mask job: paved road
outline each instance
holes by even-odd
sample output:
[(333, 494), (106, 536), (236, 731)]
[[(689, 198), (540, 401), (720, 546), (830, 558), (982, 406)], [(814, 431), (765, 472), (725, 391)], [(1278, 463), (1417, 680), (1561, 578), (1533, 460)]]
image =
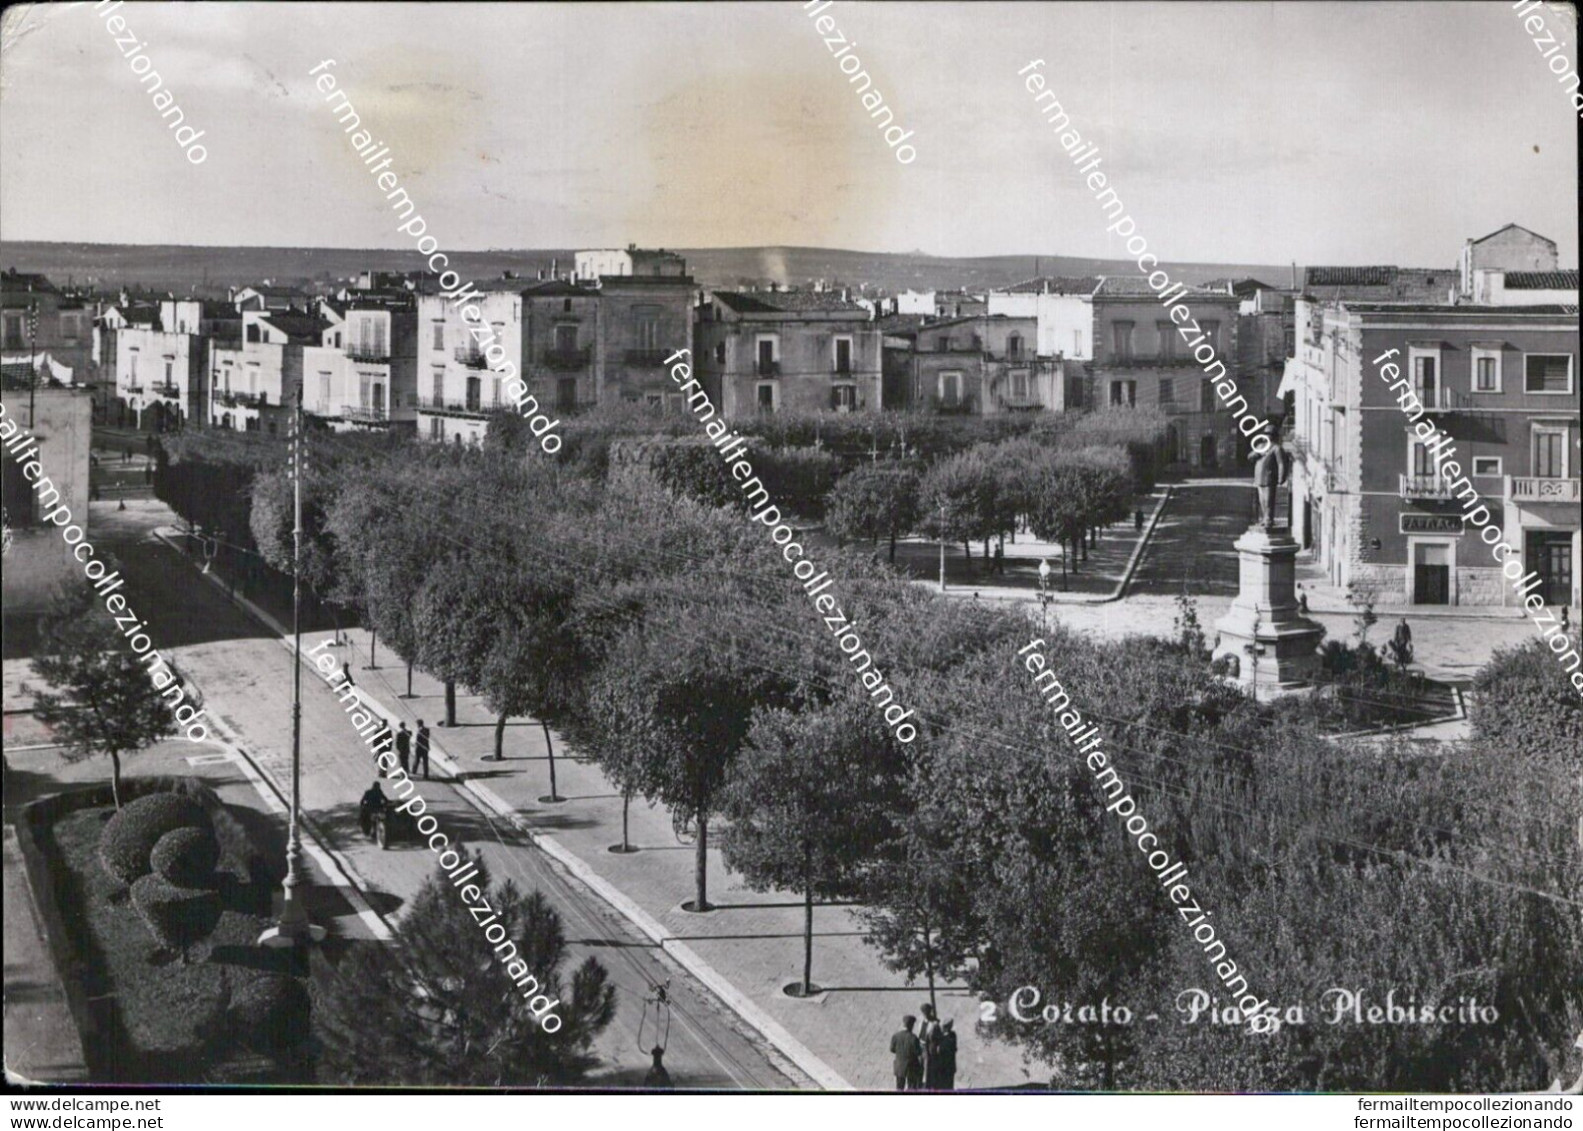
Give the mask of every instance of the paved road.
[[(496, 881), (510, 876), (522, 890), (542, 889), (560, 912), (571, 946), (565, 975), (588, 954), (607, 966), (618, 993), (617, 1017), (595, 1050), (607, 1064), (595, 1081), (604, 1085), (639, 1084), (650, 1060), (638, 1045), (644, 999), (656, 983), (671, 982), (672, 1015), (666, 1064), (679, 1087), (788, 1089), (808, 1083), (672, 962), (507, 825), (479, 811), (456, 786), (436, 781), (420, 785), (421, 793), (451, 839), (481, 850)], [(165, 508), (140, 502), (119, 513), (111, 503), (94, 505), (95, 540), (121, 557), (129, 603), (150, 620), (156, 647), (171, 654), (204, 692), (209, 710), (240, 736), (256, 764), (283, 786), (289, 781), (291, 656), (277, 642), (213, 588), (201, 582), (181, 555), (147, 536), (155, 524), (171, 521)], [(383, 852), (367, 842), (356, 828), (357, 800), (373, 778), (373, 762), (328, 687), (304, 669), (302, 794), (306, 811), (324, 835), (370, 884), (369, 901), (382, 914), (395, 915), (434, 867), (434, 856), (423, 846), (407, 846)], [(654, 1043), (652, 1027), (642, 1035), (645, 1046)]]
[(1176, 485), (1128, 589), (1129, 595), (1155, 595), (1174, 596), (1182, 592), (1184, 581), (1193, 595), (1234, 597), (1238, 589), (1239, 565), (1233, 542), (1248, 528), (1257, 502), (1253, 486), (1247, 481), (1189, 481)]

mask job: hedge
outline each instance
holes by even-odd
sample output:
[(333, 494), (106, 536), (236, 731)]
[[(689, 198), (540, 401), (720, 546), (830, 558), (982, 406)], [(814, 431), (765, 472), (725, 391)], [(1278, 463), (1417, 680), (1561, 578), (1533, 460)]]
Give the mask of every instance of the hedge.
[(203, 806), (193, 798), (170, 792), (157, 792), (129, 802), (107, 822), (100, 840), (100, 860), (107, 871), (121, 883), (130, 884), (150, 872), (152, 850), (164, 835), (179, 828), (190, 827), (212, 832), (212, 823)]

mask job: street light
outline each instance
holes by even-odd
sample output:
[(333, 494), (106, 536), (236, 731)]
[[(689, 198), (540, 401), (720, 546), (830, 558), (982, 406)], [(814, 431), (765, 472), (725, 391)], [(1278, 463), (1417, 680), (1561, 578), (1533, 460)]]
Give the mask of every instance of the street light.
[(1048, 632), (1047, 615), (1051, 596), (1048, 591), (1048, 583), (1052, 571), (1047, 559), (1042, 557), (1038, 569), (1040, 585), (1041, 622), (1043, 630)]
[(264, 932), (259, 939), (259, 945), (278, 948), (322, 941), (326, 934), (325, 928), (310, 923), (298, 891), (301, 881), (300, 794), (301, 746), (301, 676), (302, 666), (300, 610), (301, 598), (300, 566), (302, 527), (302, 453), (304, 445), (301, 389), (299, 384), (291, 431), (291, 476), (293, 484), (294, 525), (293, 534), (293, 653), (291, 790), (288, 841), (286, 853), (287, 873), (284, 879), (282, 906), (278, 924)]

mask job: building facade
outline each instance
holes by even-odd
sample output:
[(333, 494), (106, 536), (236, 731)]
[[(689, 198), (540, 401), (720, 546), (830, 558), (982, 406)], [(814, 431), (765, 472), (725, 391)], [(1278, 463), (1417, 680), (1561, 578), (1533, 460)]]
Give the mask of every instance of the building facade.
[(984, 316), (939, 320), (887, 334), (887, 340), (906, 342), (898, 358), (892, 349), (886, 365), (894, 371), (900, 364), (902, 402), (885, 406), (977, 415), (1064, 410), (1066, 406), (1065, 369), (1062, 359), (1038, 356), (1035, 346), (1039, 327), (1036, 317)]
[(882, 408), (882, 334), (865, 309), (833, 291), (775, 291), (757, 292), (714, 291), (700, 307), (696, 335), (694, 372), (721, 414), (728, 418), (773, 412), (866, 411)]
[[(4, 596), (0, 601), (6, 619), (46, 612), (56, 587), (74, 577), (82, 578), (83, 563), (73, 559), (73, 546), (62, 537), (62, 525), (43, 517), (60, 505), (69, 509), (69, 523), (88, 532), (89, 472), (93, 405), (88, 388), (22, 387), (8, 380), (3, 394), (6, 413), (5, 439), (16, 439), (16, 447), (0, 450), (0, 485), (8, 543), (0, 576)], [(32, 445), (20, 441), (18, 429), (24, 429), (37, 439)]]
[[(1385, 600), (1425, 605), (1517, 605), (1522, 599), (1505, 579), (1479, 527), (1470, 521), (1469, 485), (1521, 562), (1523, 574), (1538, 573), (1540, 594), (1548, 604), (1579, 605), (1579, 504), (1578, 309), (1572, 304), (1512, 306), (1301, 301), (1298, 305), (1299, 351), (1287, 374), (1293, 417), (1293, 535), (1311, 549), (1335, 586), (1375, 585)], [(1401, 401), (1407, 389), (1381, 378), (1398, 374), (1450, 444), (1431, 449), (1412, 425)], [(1447, 457), (1458, 463), (1466, 482), (1442, 473)]]

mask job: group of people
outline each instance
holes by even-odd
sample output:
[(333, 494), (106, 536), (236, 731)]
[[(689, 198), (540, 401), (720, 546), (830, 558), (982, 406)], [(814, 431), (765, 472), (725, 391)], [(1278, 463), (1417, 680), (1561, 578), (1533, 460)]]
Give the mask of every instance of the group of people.
[[(401, 771), (414, 776), (421, 770), (424, 780), (430, 780), (430, 751), (431, 745), (430, 730), (422, 719), (418, 719), (416, 733), (410, 730), (403, 720), (394, 735), (393, 746)], [(374, 747), (383, 747), (383, 733), (375, 742)], [(379, 775), (385, 776), (382, 767)]]
[(956, 1072), (957, 1038), (952, 1020), (939, 1021), (933, 1004), (925, 1003), (920, 1008), (924, 1020), (920, 1030), (915, 1034), (918, 1018), (909, 1013), (902, 1018), (903, 1028), (893, 1035), (890, 1044), (897, 1090), (953, 1091)]

